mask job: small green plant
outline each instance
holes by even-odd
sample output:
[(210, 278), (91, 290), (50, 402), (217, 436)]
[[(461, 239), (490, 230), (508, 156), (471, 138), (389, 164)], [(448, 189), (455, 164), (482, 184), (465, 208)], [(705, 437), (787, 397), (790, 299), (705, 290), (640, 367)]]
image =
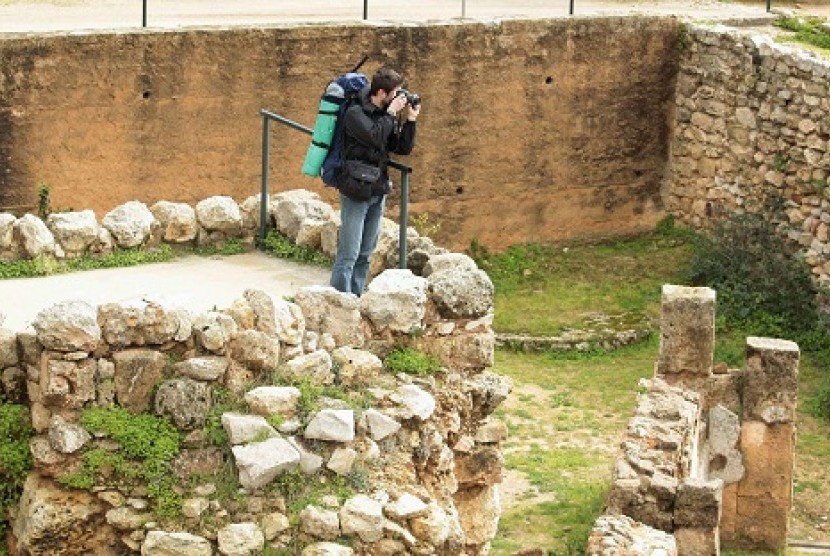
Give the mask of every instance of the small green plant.
[(385, 358), (384, 363), (385, 367), (392, 373), (405, 373), (419, 375), (428, 375), (436, 373), (442, 368), (439, 360), (433, 357), (419, 351), (406, 348), (400, 348), (394, 350)]
[(330, 266), (333, 262), (322, 253), (305, 246), (299, 246), (290, 241), (286, 236), (276, 231), (272, 230), (267, 235), (263, 243), (264, 250), (274, 256), (313, 265), (322, 266)]
[(58, 261), (53, 258), (42, 255), (30, 260), (23, 260), (4, 262), (0, 262), (0, 279), (8, 279), (38, 277), (76, 271), (135, 266), (145, 264), (169, 261), (175, 257), (175, 253), (169, 245), (163, 245), (157, 248), (149, 249), (140, 248), (120, 250), (98, 257), (88, 255), (64, 261)]
[(679, 23), (677, 30), (677, 40), (676, 45), (678, 53), (682, 54), (682, 53), (686, 51), (689, 45), (689, 30), (687, 25), (683, 23)]
[(826, 191), (828, 187), (828, 179), (813, 179), (811, 183), (813, 188), (818, 194), (823, 195)]
[(429, 212), (413, 215), (409, 218), (412, 225), (421, 236), (434, 237), (439, 233), (442, 225), (440, 220), (434, 217)]
[(229, 239), (218, 245), (200, 246), (192, 248), (188, 251), (199, 256), (228, 255), (242, 254), (246, 252), (246, 248), (243, 242), (239, 239)]
[(778, 172), (784, 172), (789, 164), (789, 158), (786, 157), (779, 153), (776, 153), (774, 157), (773, 164), (773, 169)]
[(6, 509), (17, 505), (21, 492), (23, 483), (33, 463), (29, 448), (29, 441), (33, 434), (28, 409), (22, 405), (7, 403), (0, 394), (0, 547), (5, 536), (6, 528)]
[(40, 183), (38, 190), (38, 216), (43, 220), (45, 220), (51, 212), (50, 203), (50, 191), (49, 186), (44, 183)]

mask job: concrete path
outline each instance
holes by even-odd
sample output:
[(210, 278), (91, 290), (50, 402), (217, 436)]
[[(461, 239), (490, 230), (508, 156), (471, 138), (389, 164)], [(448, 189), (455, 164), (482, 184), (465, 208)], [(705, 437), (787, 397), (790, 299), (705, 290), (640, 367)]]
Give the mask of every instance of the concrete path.
[(167, 301), (197, 313), (217, 308), (226, 308), (248, 288), (261, 289), (276, 297), (293, 295), (300, 287), (311, 285), (328, 285), (329, 270), (321, 267), (306, 266), (282, 260), (257, 252), (230, 256), (204, 257), (190, 256), (169, 262), (125, 268), (97, 270), (26, 279), (0, 280), (0, 314), (6, 317), (1, 327), (21, 332), (30, 325), (39, 311), (61, 301), (72, 299), (82, 299), (94, 305), (146, 296)]

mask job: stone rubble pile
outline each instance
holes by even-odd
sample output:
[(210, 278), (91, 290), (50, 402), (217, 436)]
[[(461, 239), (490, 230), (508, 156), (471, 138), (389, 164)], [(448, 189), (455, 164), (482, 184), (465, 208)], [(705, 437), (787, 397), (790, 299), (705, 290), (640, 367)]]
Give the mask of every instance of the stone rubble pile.
[(830, 62), (799, 48), (775, 43), (770, 37), (746, 34), (730, 28), (689, 25), (686, 30), (680, 61), (676, 97), (676, 124), (672, 147), (670, 185), (667, 189), (666, 207), (683, 221), (697, 228), (710, 228), (715, 221), (736, 214), (760, 214), (776, 224), (782, 237), (797, 248), (817, 279), (823, 282), (830, 280), (830, 192), (827, 187), (830, 174), (830, 89)]
[[(500, 515), (497, 489), (503, 474), (502, 444), (507, 429), (490, 415), (511, 391), (510, 381), (487, 370), (493, 365), (492, 284), (470, 259), (460, 268), (460, 255), (424, 250), (426, 276), (395, 269), (381, 272), (361, 298), (326, 287), (303, 287), (290, 302), (250, 289), (228, 308), (197, 315), (152, 299), (136, 299), (94, 307), (82, 301), (67, 301), (40, 312), (30, 333), (0, 329), (0, 388), (7, 399), (30, 406), (35, 435), (30, 444), (36, 466), (28, 478), (12, 529), (16, 545), (21, 552), (60, 554), (70, 549), (93, 553), (190, 554), (257, 554), (266, 548), (300, 550), (305, 555), (486, 554)], [(87, 452), (119, 454), (118, 444), (105, 435), (84, 429), (81, 418), (86, 409), (120, 407), (134, 414), (150, 413), (170, 421), (182, 439), (180, 451), (170, 465), (181, 507), (178, 519), (159, 514), (149, 485), (97, 479), (90, 489), (69, 489), (59, 479), (82, 468)], [(138, 203), (108, 215), (95, 237), (105, 228), (118, 245), (142, 245), (151, 236), (201, 241), (235, 237), (259, 211), (214, 197), (191, 210), (169, 204), (141, 208)], [(334, 213), (311, 194), (292, 192), (278, 195), (272, 212), (282, 232), (319, 246)], [(429, 375), (393, 374), (383, 364), (388, 353), (405, 347), (439, 359), (441, 370)], [(331, 485), (332, 493), (295, 509), (282, 480)], [(88, 248), (53, 233), (55, 247), (74, 255)], [(308, 399), (310, 387), (342, 395)], [(215, 413), (227, 394), (237, 400), (234, 408)], [(228, 444), (217, 444), (209, 427), (221, 427)], [(345, 482), (354, 490), (339, 496), (335, 485)], [(229, 476), (235, 495), (226, 495)]]

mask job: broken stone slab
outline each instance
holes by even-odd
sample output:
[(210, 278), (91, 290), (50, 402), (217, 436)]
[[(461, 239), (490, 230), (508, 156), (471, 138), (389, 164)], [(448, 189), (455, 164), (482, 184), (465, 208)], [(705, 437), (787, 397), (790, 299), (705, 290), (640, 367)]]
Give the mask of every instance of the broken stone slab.
[(450, 532), (450, 528), (449, 517), (446, 511), (435, 502), (431, 502), (428, 506), (427, 511), (422, 515), (416, 516), (410, 520), (410, 528), (413, 535), (418, 539), (436, 547), (440, 546), (448, 539)]
[(364, 415), (369, 433), (372, 439), (376, 441), (382, 440), (398, 432), (402, 425), (396, 420), (373, 408), (365, 410)]
[(260, 553), (264, 549), (265, 539), (263, 533), (255, 523), (245, 522), (247, 523), (232, 523), (220, 529), (217, 533), (217, 538), (219, 553), (225, 556), (247, 556)]
[(355, 437), (355, 422), (353, 410), (339, 409), (323, 409), (316, 414), (307, 426), (304, 432), (304, 438), (339, 442), (351, 442)]
[(432, 415), (436, 407), (435, 398), (429, 393), (414, 384), (402, 385), (396, 390), (397, 394), (399, 406), (399, 414), (402, 419), (409, 419), (416, 418), (422, 421), (429, 419)]
[(295, 437), (289, 437), (288, 440), (291, 444), (298, 452), (301, 458), (299, 464), (301, 470), (308, 475), (312, 475), (322, 468), (324, 459), (320, 456), (307, 449), (299, 439)]
[(713, 365), (716, 293), (713, 289), (704, 287), (689, 287), (665, 284), (662, 289), (660, 350), (656, 370), (658, 375), (676, 375), (709, 376)]
[(226, 314), (214, 311), (200, 315), (193, 319), (192, 327), (195, 338), (198, 344), (208, 351), (214, 354), (221, 355), (225, 354), (227, 350), (227, 346), (237, 333), (238, 327), (232, 317)]
[(106, 522), (115, 528), (122, 531), (128, 531), (138, 529), (151, 519), (151, 514), (141, 513), (129, 507), (121, 507), (111, 509), (105, 513)]
[(230, 412), (222, 413), (221, 421), (224, 428), (232, 445), (244, 444), (256, 440), (263, 440), (263, 438), (278, 438), (279, 434), (275, 430), (264, 417), (257, 415), (248, 415)]
[(384, 510), (390, 518), (401, 521), (422, 515), (428, 511), (428, 505), (422, 501), (419, 497), (413, 495), (405, 492), (398, 497), (395, 501), (384, 506)]
[(341, 528), (344, 535), (356, 535), (364, 542), (371, 543), (380, 540), (384, 534), (383, 530), (384, 518), (382, 505), (377, 501), (364, 494), (359, 494), (347, 499), (340, 511), (340, 518)]
[(198, 227), (195, 210), (189, 205), (185, 203), (175, 203), (167, 201), (159, 201), (150, 207), (151, 212), (159, 223), (161, 227), (161, 236), (164, 241), (170, 243), (186, 243), (195, 240), (198, 232)]
[(334, 350), (331, 355), (332, 363), (338, 370), (338, 375), (340, 383), (345, 386), (370, 385), (375, 383), (383, 368), (383, 363), (376, 355), (368, 351), (360, 350), (350, 347), (342, 347)]
[(501, 442), (507, 439), (508, 435), (508, 429), (506, 424), (501, 420), (493, 418), (489, 418), (485, 423), (480, 426), (476, 432), (475, 441), (480, 444), (493, 444)]
[(258, 330), (241, 330), (229, 344), (230, 356), (250, 369), (260, 372), (271, 372), (279, 368), (280, 358), (280, 341), (276, 338)]
[(470, 545), (483, 545), (491, 541), (496, 536), (501, 510), (499, 500), (498, 487), (493, 485), (463, 489), (457, 492), (453, 497), (465, 536), (465, 542)]
[(743, 405), (742, 420), (747, 421), (759, 420), (767, 424), (789, 423), (795, 420), (800, 352), (798, 345), (790, 341), (770, 338), (748, 337), (746, 347), (746, 366), (744, 374)]
[(339, 516), (337, 512), (330, 510), (320, 508), (309, 504), (300, 514), (300, 530), (314, 538), (326, 540), (333, 540), (338, 538), (341, 534)]
[(148, 532), (141, 546), (141, 556), (213, 556), (213, 549), (211, 543), (205, 538), (185, 532), (168, 532), (155, 530)]
[(97, 310), (86, 301), (71, 300), (59, 303), (41, 311), (37, 315), (33, 323), (39, 342), (45, 349), (63, 352), (85, 351), (90, 352), (95, 350), (101, 342), (102, 334), (97, 318)]
[(423, 328), (423, 321), (426, 309), (427, 293), (427, 279), (414, 275), (409, 269), (389, 269), (384, 271), (370, 282), (365, 293), (360, 299), (360, 310), (372, 323), (379, 330), (389, 330), (393, 332), (409, 333)]
[(144, 411), (150, 406), (153, 390), (162, 377), (167, 364), (167, 357), (158, 351), (139, 349), (124, 351), (114, 352), (112, 356), (114, 361), (115, 367), (114, 381), (116, 398), (119, 404), (133, 413), (139, 413)]
[(708, 528), (713, 529), (717, 528), (720, 521), (723, 491), (723, 483), (720, 479), (706, 480), (689, 478), (679, 485), (675, 502), (673, 520), (676, 527), (681, 528)]
[(330, 470), (339, 475), (344, 476), (349, 474), (352, 470), (357, 457), (357, 452), (351, 448), (343, 448), (341, 447), (334, 450), (326, 466)]
[(130, 201), (115, 208), (106, 214), (102, 220), (102, 226), (108, 230), (119, 247), (124, 248), (130, 248), (140, 246), (149, 238), (153, 228), (157, 223), (152, 213), (144, 203), (137, 201)]
[(306, 328), (306, 322), (302, 310), (299, 305), (287, 301), (283, 299), (278, 299), (273, 301), (274, 327), (274, 332), (281, 342), (290, 345), (301, 345), (305, 336)]
[(270, 438), (265, 441), (233, 446), (232, 450), (239, 473), (240, 484), (244, 487), (250, 489), (262, 488), (269, 483), (284, 470), (289, 469), (297, 465), (300, 460), (300, 454), (289, 442), (282, 438)]
[(285, 532), (291, 527), (289, 519), (284, 513), (278, 512), (274, 512), (263, 515), (260, 522), (260, 526), (266, 540), (271, 541), (275, 539), (279, 534)]
[(173, 368), (175, 373), (193, 379), (208, 382), (220, 380), (228, 369), (229, 361), (226, 357), (218, 356), (205, 356), (201, 357), (194, 357), (174, 364)]
[(298, 388), (291, 386), (261, 386), (251, 390), (245, 394), (244, 398), (250, 409), (254, 413), (266, 417), (274, 414), (278, 414), (289, 417), (296, 413), (297, 406), (301, 393)]
[(741, 427), (740, 419), (736, 414), (721, 405), (717, 405), (709, 410), (709, 416), (707, 429), (708, 439), (706, 446), (706, 451), (708, 462), (708, 477), (714, 479), (720, 479), (726, 484), (738, 482), (744, 475), (743, 459), (739, 446)]

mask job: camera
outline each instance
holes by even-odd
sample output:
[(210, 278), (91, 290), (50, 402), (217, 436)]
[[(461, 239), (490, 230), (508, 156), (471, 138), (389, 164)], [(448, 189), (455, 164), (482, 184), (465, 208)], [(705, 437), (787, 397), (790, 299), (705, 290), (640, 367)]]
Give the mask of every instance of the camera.
[(417, 107), (420, 103), (421, 99), (419, 95), (405, 89), (400, 89), (395, 96), (406, 96), (407, 104), (413, 107)]

